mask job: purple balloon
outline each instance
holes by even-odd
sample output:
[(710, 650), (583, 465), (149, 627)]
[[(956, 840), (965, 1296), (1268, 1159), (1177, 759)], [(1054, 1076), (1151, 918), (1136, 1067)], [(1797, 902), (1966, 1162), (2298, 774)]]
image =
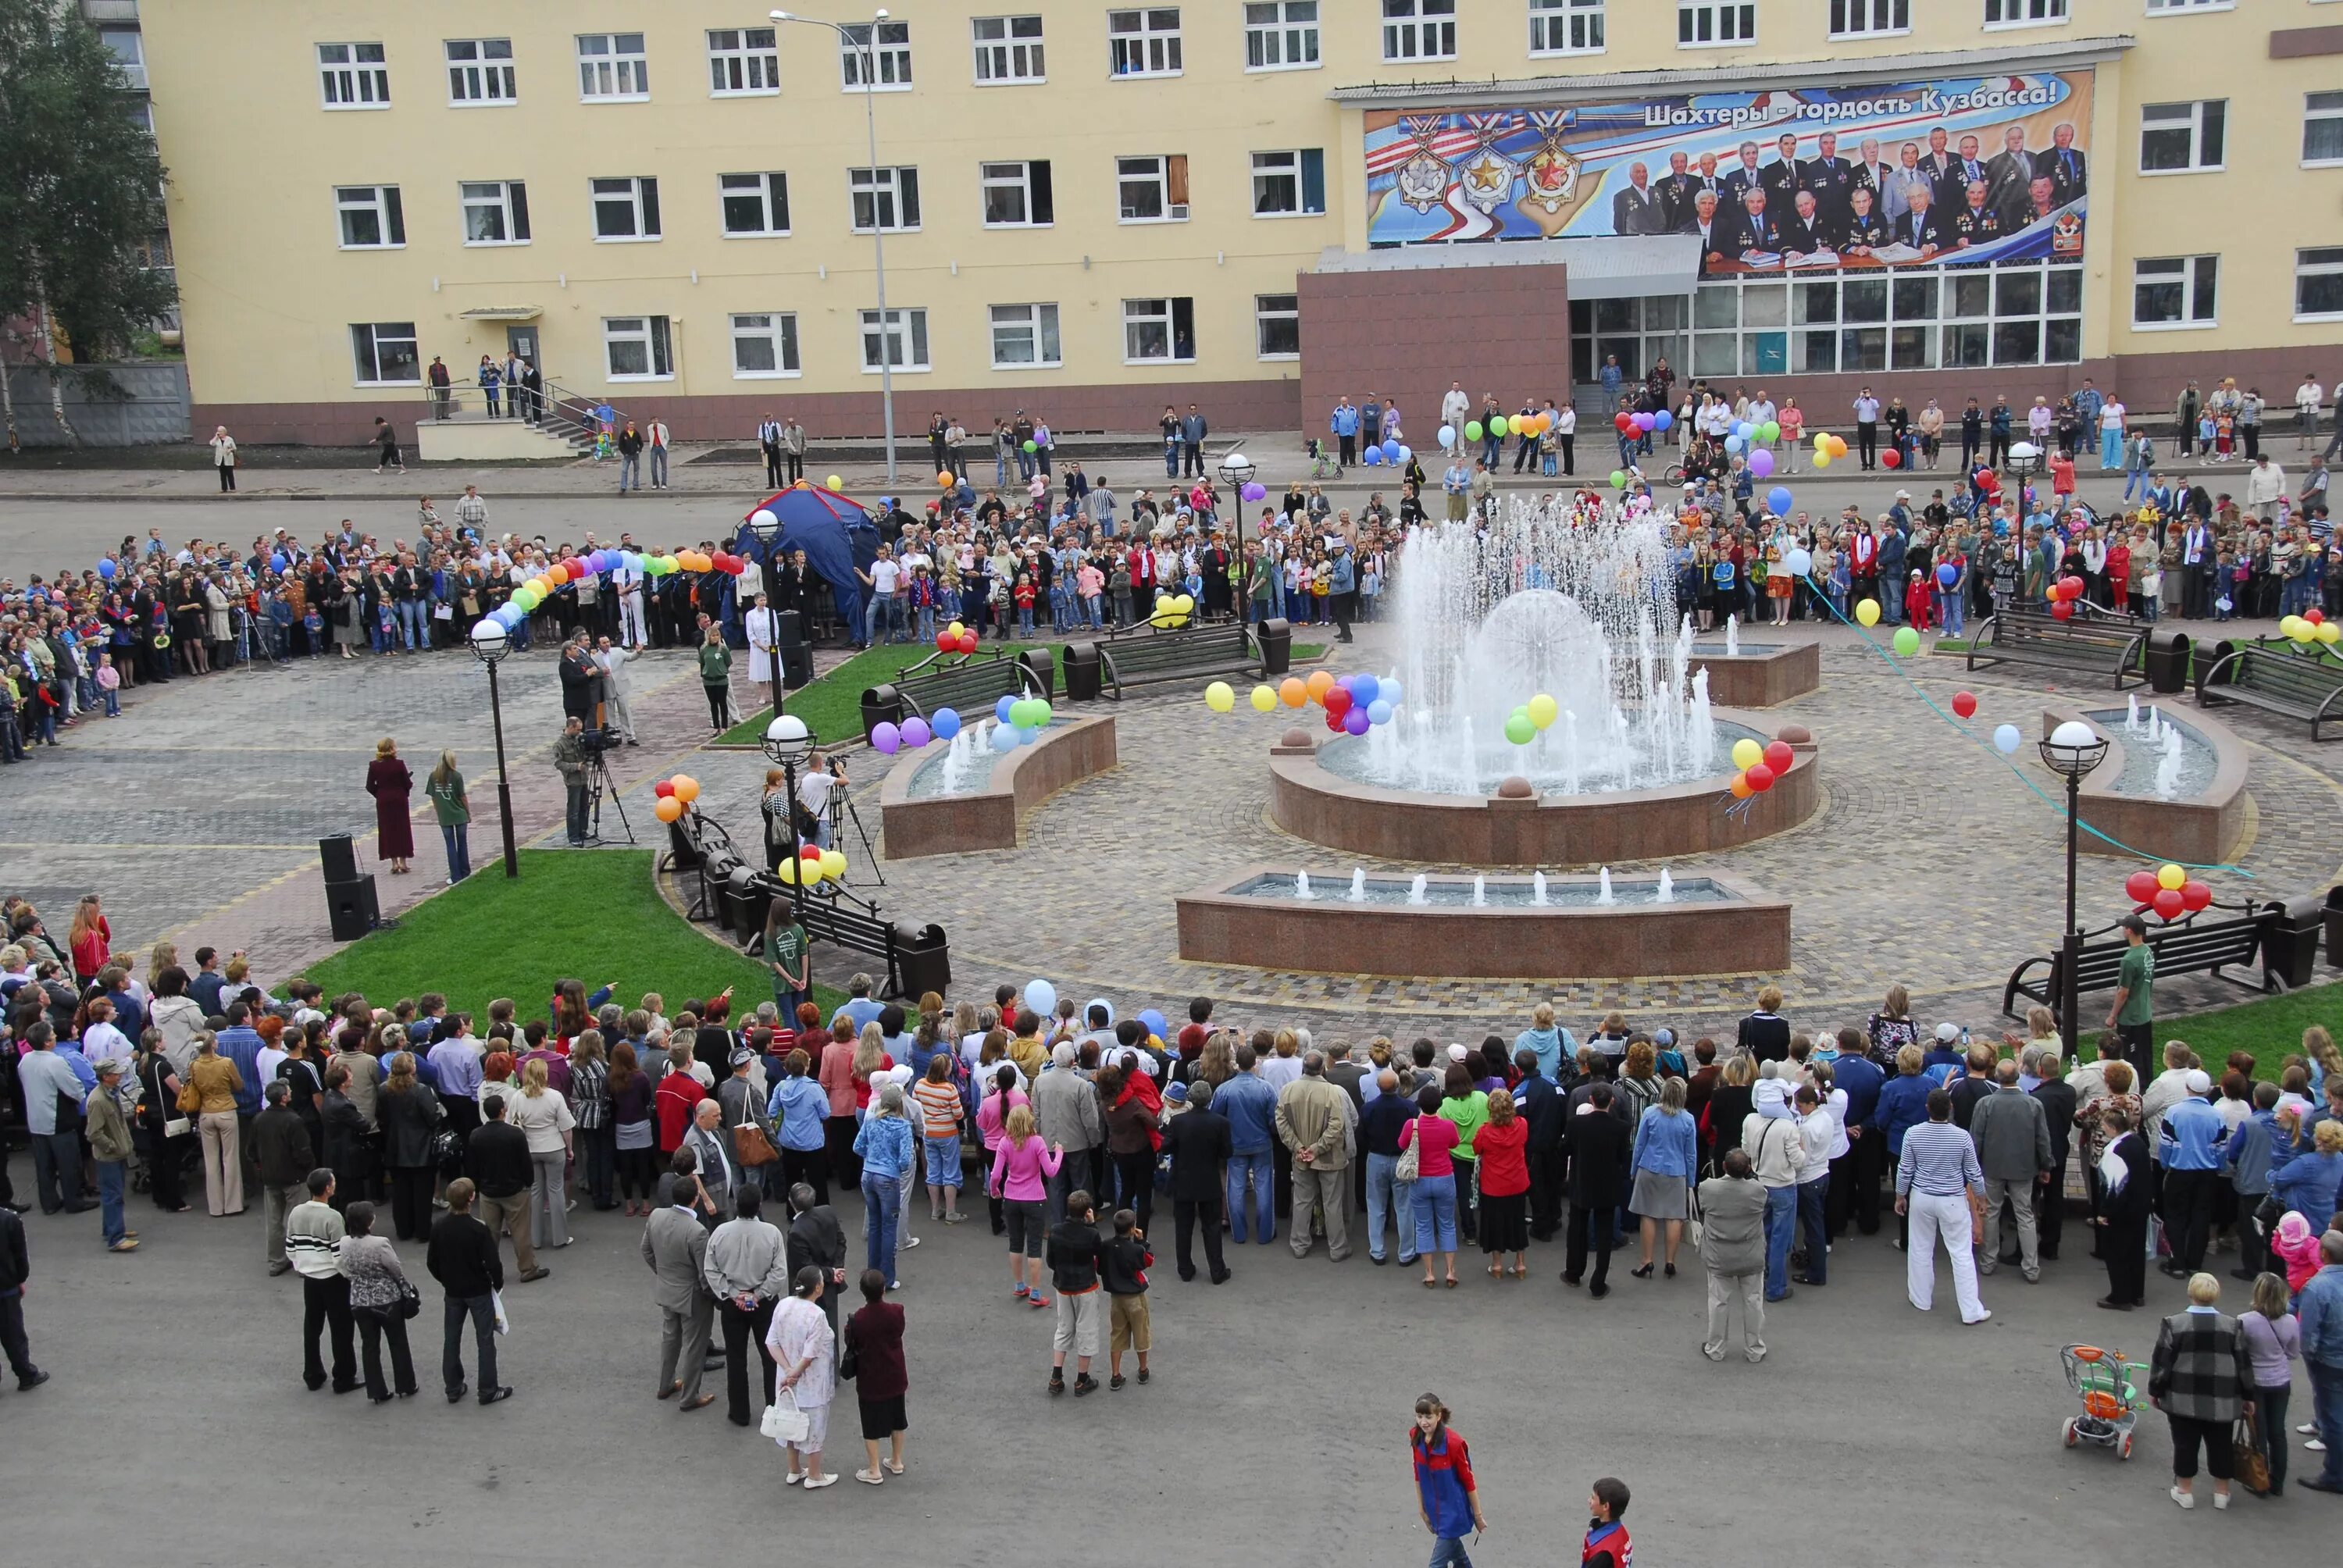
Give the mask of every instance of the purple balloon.
[(1348, 735), (1356, 736), (1365, 735), (1371, 726), (1371, 719), (1364, 709), (1354, 706), (1346, 710), (1342, 719), (1342, 727)]
[(1656, 421), (1653, 414), (1646, 412), (1638, 412), (1634, 417), (1633, 421), (1639, 431), (1650, 434), (1655, 427)]
[(900, 738), (903, 744), (911, 749), (924, 748), (933, 738), (930, 729), (926, 720), (915, 716), (905, 720), (900, 727)]
[(1248, 503), (1259, 502), (1265, 498), (1266, 493), (1265, 487), (1256, 482), (1250, 482), (1242, 487), (1241, 495), (1242, 500)]
[(1771, 451), (1760, 447), (1750, 454), (1747, 460), (1750, 470), (1754, 477), (1760, 479), (1771, 477), (1775, 471), (1775, 459)]
[(870, 739), (874, 748), (884, 754), (892, 755), (899, 751), (903, 740), (903, 733), (894, 722), (882, 721), (872, 729)]

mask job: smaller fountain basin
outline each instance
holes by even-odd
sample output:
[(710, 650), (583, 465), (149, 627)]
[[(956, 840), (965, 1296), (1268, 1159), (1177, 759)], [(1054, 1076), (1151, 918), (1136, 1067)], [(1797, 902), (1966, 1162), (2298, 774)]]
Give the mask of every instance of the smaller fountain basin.
[(1687, 665), (1688, 670), (1707, 670), (1711, 702), (1719, 707), (1750, 709), (1772, 707), (1815, 689), (1820, 680), (1820, 648), (1818, 642), (1754, 640), (1744, 628), (1735, 654), (1727, 655), (1722, 634), (1704, 634), (1695, 640)]
[[(2182, 769), (2174, 799), (2160, 798), (2156, 787), (2162, 754), (2142, 732), (2126, 733), (2127, 709), (2043, 709), (2041, 734), (2046, 738), (2059, 722), (2081, 719), (2109, 741), (2107, 756), (2081, 784), (2079, 819), (2085, 826), (2098, 831), (2081, 833), (2077, 847), (2082, 853), (2129, 858), (2129, 852), (2097, 836), (2102, 833), (2134, 850), (2160, 859), (2210, 865), (2228, 860), (2247, 829), (2247, 749), (2228, 727), (2192, 706), (2182, 722), (2158, 701), (2157, 710), (2182, 736)], [(2063, 782), (2050, 776), (2053, 797), (2063, 796)]]
[(1017, 847), (1021, 818), (1059, 789), (1118, 765), (1115, 721), (1111, 715), (1076, 718), (1055, 717), (1033, 743), (1002, 755), (987, 747), (971, 757), (968, 787), (952, 794), (941, 792), (946, 748), (939, 743), (897, 758), (880, 789), (881, 852), (889, 860)]
[[(2164, 755), (2160, 740), (2151, 740), (2147, 734), (2147, 715), (2153, 710), (2162, 729), (2173, 729), (2180, 738), (2179, 762), (2171, 799), (2190, 799), (2201, 794), (2212, 784), (2218, 769), (2218, 755), (2209, 739), (2188, 723), (2177, 720), (2161, 704), (2143, 708), (2140, 729), (2126, 730), (2128, 709), (2093, 709), (2082, 716), (2121, 747), (2120, 769), (2102, 765), (2097, 775), (2110, 794), (2153, 799), (2167, 799), (2159, 788)], [(2118, 760), (2111, 750), (2109, 763)]]
[(1366, 878), (1366, 900), (1353, 903), (1347, 868), (1310, 872), (1312, 899), (1294, 898), (1295, 873), (1290, 868), (1254, 866), (1176, 900), (1181, 958), (1191, 961), (1346, 974), (1552, 980), (1771, 973), (1790, 963), (1790, 904), (1740, 879), (1704, 869), (1674, 879), (1671, 903), (1657, 903), (1657, 874), (1613, 875), (1613, 904), (1600, 904), (1597, 876), (1548, 875), (1545, 906), (1534, 905), (1534, 883), (1528, 876), (1483, 876), (1485, 905), (1473, 904), (1474, 879), (1471, 875), (1426, 876), (1423, 905), (1407, 901), (1413, 878), (1382, 874)]

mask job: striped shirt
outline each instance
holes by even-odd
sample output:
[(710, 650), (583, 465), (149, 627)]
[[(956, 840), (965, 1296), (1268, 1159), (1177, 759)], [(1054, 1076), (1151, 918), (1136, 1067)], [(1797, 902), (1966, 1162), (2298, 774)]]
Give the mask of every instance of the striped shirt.
[(286, 1254), (304, 1278), (330, 1279), (344, 1273), (341, 1251), (346, 1231), (343, 1216), (324, 1201), (314, 1198), (293, 1208), (287, 1215), (285, 1241)]
[(945, 1139), (954, 1136), (965, 1111), (958, 1086), (948, 1081), (940, 1082), (923, 1080), (913, 1089), (912, 1095), (922, 1111), (924, 1136), (930, 1139)]
[(1931, 1121), (1910, 1130), (1906, 1136), (1897, 1171), (1896, 1190), (1899, 1195), (1917, 1191), (1926, 1195), (1951, 1196), (1966, 1187), (1983, 1196), (1986, 1182), (1971, 1136), (1950, 1121)]

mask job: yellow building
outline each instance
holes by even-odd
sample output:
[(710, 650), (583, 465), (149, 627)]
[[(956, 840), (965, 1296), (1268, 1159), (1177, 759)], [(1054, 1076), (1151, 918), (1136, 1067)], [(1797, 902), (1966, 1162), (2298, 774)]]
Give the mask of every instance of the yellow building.
[[(1215, 427), (1321, 430), (1338, 394), (1393, 396), (1419, 431), (1453, 379), (1514, 404), (1595, 384), (1604, 360), (1770, 387), (1828, 416), (1875, 377), (1956, 400), (2097, 385), (2159, 409), (2183, 379), (2238, 376), (2283, 409), (2306, 368), (2343, 378), (2343, 7), (2338, 0), (1251, 0), (1141, 6), (896, 0), (875, 33), (773, 19), (742, 0), (585, 0), (552, 5), (146, 0), (153, 118), (166, 165), (196, 428), (225, 421), (247, 440), (359, 441), (376, 413), (416, 420), (435, 356), (463, 383), (516, 346), (561, 387), (669, 420), (680, 437), (747, 437), (763, 414), (795, 414), (816, 436), (878, 432), (881, 353), (890, 353), (899, 427), (915, 439), (940, 408), (979, 431), (1021, 407), (1068, 429), (1151, 430), (1166, 405), (1197, 404)], [(884, 328), (872, 229), (884, 246)]]

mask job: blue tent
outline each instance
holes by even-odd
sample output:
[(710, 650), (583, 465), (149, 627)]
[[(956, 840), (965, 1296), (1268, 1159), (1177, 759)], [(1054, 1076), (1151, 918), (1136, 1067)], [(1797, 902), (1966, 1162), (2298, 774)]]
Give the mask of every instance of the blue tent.
[(809, 485), (788, 488), (757, 503), (750, 510), (769, 509), (782, 525), (769, 557), (744, 518), (736, 530), (734, 551), (759, 562), (769, 580), (776, 561), (800, 548), (806, 553), (809, 568), (832, 588), (840, 618), (850, 625), (860, 625), (862, 589), (856, 568), (867, 568), (874, 559), (879, 536), (861, 506), (840, 492)]

